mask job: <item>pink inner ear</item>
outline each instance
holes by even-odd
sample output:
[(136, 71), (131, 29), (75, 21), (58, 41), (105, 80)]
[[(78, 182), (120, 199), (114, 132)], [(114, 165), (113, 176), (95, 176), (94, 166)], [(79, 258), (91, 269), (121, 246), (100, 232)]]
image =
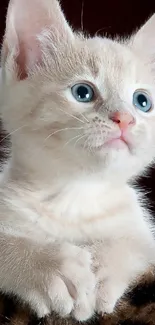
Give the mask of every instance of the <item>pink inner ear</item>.
[(22, 79), (22, 80), (26, 78), (28, 74), (28, 70), (29, 70), (34, 67), (37, 63), (41, 62), (41, 49), (38, 40), (38, 43), (35, 39), (30, 42), (26, 43), (23, 42), (19, 43), (19, 54), (16, 59), (16, 62), (19, 68), (20, 79)]
[[(17, 8), (16, 15), (14, 18), (15, 26), (16, 33), (18, 41), (18, 54), (16, 58), (16, 62), (19, 69), (20, 79), (24, 79), (27, 77), (28, 71), (32, 69), (37, 63), (41, 63), (41, 55), (42, 57), (41, 48), (41, 44), (37, 37), (45, 28), (49, 28), (51, 23), (49, 15), (46, 8), (43, 7), (40, 2), (40, 8), (38, 2), (38, 9), (34, 6), (36, 1), (35, 0), (31, 1), (27, 0), (27, 8), (25, 2), (21, 10)], [(34, 16), (33, 15), (33, 11), (35, 11)], [(18, 0), (13, 1), (18, 2)], [(22, 2), (23, 0), (19, 0)], [(14, 12), (15, 14), (15, 9)], [(32, 20), (33, 17), (33, 21)]]
[[(28, 71), (33, 69), (36, 63), (41, 64), (42, 56), (42, 49), (41, 42), (38, 38), (42, 31), (46, 29), (53, 29), (53, 35), (55, 30), (57, 31), (61, 38), (71, 36), (72, 32), (64, 17), (57, 0), (10, 0), (7, 17), (6, 31), (5, 35), (4, 48), (5, 48), (4, 52), (7, 57), (12, 50), (15, 46), (17, 49), (17, 56), (14, 61), (17, 63), (21, 79), (26, 78)], [(54, 37), (52, 42), (56, 42), (56, 38)], [(52, 37), (52, 31), (51, 33), (51, 39)]]

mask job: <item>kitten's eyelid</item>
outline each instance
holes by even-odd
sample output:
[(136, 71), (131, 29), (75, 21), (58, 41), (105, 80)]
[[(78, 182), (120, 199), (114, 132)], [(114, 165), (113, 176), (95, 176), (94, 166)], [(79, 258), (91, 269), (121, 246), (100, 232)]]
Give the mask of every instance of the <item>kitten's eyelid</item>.
[(88, 80), (82, 80), (84, 79), (78, 80), (80, 79), (76, 80), (75, 80), (71, 82), (68, 86), (68, 88), (70, 88), (74, 86), (76, 83), (76, 85), (81, 84), (85, 84), (93, 88), (94, 91), (97, 90), (99, 91), (97, 86), (95, 84)]
[(134, 94), (136, 92), (142, 92), (146, 94), (146, 95), (150, 97), (150, 100), (152, 98), (151, 94), (149, 90), (144, 88), (137, 88), (134, 90)]
[(150, 97), (150, 99), (153, 99), (152, 93), (153, 95), (154, 91), (154, 87), (152, 87), (147, 84), (142, 84), (144, 85), (139, 84), (135, 84), (133, 88), (132, 89), (132, 93), (136, 92), (136, 91), (145, 93), (146, 95)]

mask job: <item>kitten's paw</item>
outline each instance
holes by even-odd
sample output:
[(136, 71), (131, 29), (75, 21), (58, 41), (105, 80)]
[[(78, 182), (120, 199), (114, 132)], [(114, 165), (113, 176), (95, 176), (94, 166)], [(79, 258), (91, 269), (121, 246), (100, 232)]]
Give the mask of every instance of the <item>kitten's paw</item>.
[[(86, 250), (82, 248), (68, 244), (64, 244), (63, 246), (57, 254), (57, 264), (54, 272), (52, 272), (52, 269), (45, 270), (44, 276), (44, 280), (45, 286), (43, 289), (43, 294), (37, 294), (36, 297), (34, 292), (28, 299), (30, 303), (33, 308), (37, 313), (39, 317), (43, 317), (53, 311), (64, 317), (71, 314), (79, 321), (84, 321), (88, 319), (93, 315), (95, 307), (95, 276), (91, 270), (91, 257), (90, 253)], [(38, 284), (38, 289), (40, 286)]]
[(53, 309), (63, 316), (67, 315), (72, 312), (73, 316), (80, 321), (84, 321), (88, 319), (92, 316), (94, 312), (95, 302), (95, 277), (91, 270), (91, 254), (84, 249), (74, 246), (73, 246), (68, 249), (64, 246), (62, 253), (62, 264), (56, 279), (53, 283), (51, 289), (51, 297)]
[[(95, 294), (96, 298), (95, 311), (100, 314), (109, 314), (113, 313), (115, 307), (118, 301), (124, 293), (128, 287), (128, 283), (127, 279), (131, 277), (126, 273), (125, 276), (122, 270), (123, 268), (120, 269), (119, 264), (116, 260), (115, 255), (115, 251), (112, 246), (109, 245), (108, 241), (107, 246), (101, 242), (99, 242), (89, 247), (93, 259), (92, 266), (96, 279), (97, 284), (96, 285)], [(119, 262), (122, 263), (122, 261)]]
[(104, 314), (106, 313), (109, 314), (113, 313), (115, 307), (118, 301), (123, 294), (125, 290), (125, 287), (123, 282), (119, 281), (115, 283), (111, 277), (100, 280), (97, 287), (96, 304), (96, 312), (103, 315)]
[(106, 283), (106, 279), (104, 283), (104, 281), (99, 283), (97, 290), (96, 305), (96, 310), (99, 314), (103, 314), (105, 313), (110, 314), (113, 312), (117, 299), (112, 293), (113, 289), (110, 285), (111, 284)]

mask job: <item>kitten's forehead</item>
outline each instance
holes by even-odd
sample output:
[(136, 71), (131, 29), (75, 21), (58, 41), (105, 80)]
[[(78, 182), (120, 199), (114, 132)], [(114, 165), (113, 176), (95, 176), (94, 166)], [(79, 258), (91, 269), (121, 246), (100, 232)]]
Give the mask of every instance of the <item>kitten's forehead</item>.
[[(50, 46), (50, 51), (49, 55), (50, 59), (50, 63), (49, 70), (56, 80), (64, 82), (73, 82), (77, 80), (91, 80), (100, 80), (100, 84), (104, 80), (108, 80), (108, 82), (114, 83), (119, 80), (122, 81), (125, 76), (130, 77), (133, 69), (133, 74), (136, 66), (132, 64), (133, 61), (136, 62), (136, 57), (130, 47), (122, 42), (122, 43), (105, 38), (98, 37), (90, 38), (85, 38), (80, 35), (76, 35), (74, 41), (68, 44), (62, 40), (58, 45), (56, 53), (51, 41)], [(52, 61), (54, 56), (54, 62)]]
[(137, 58), (133, 52), (130, 47), (125, 44), (110, 40), (111, 39), (104, 38), (94, 37), (96, 38), (89, 39), (84, 41), (85, 45), (81, 47), (84, 50), (83, 57), (85, 64), (92, 74), (93, 78), (102, 78), (106, 79), (110, 82), (115, 82), (119, 80), (121, 81), (124, 76), (129, 77), (135, 73), (135, 65), (133, 62), (138, 64)]
[[(88, 47), (88, 57), (90, 56), (91, 60), (86, 61), (88, 65), (93, 74), (93, 77), (98, 78), (101, 83), (103, 79), (110, 87), (114, 86), (117, 90), (121, 89), (121, 85), (130, 84), (149, 84), (153, 83), (150, 63), (147, 59), (146, 62), (143, 57), (132, 48), (132, 43), (120, 41), (114, 41), (110, 39), (97, 37), (91, 39), (85, 40)], [(93, 61), (94, 72), (92, 69), (91, 65)]]

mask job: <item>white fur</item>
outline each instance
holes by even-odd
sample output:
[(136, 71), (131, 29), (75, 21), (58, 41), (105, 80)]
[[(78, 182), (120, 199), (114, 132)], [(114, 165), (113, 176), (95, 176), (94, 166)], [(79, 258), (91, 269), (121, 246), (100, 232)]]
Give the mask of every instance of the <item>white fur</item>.
[[(130, 39), (123, 42), (99, 38), (85, 38), (81, 35), (74, 34), (66, 21), (56, 0), (12, 0), (8, 9), (7, 22), (2, 54), (1, 112), (6, 130), (10, 133), (12, 142), (12, 155), (4, 171), (1, 182), (0, 227), (0, 288), (5, 292), (13, 292), (27, 302), (41, 317), (54, 310), (63, 316), (73, 313), (77, 320), (85, 320), (92, 316), (94, 312), (112, 312), (118, 300), (135, 278), (147, 270), (155, 261), (155, 253), (154, 228), (141, 195), (136, 189), (128, 185), (128, 181), (145, 171), (155, 158), (155, 107), (148, 113), (143, 113), (134, 108), (132, 101), (133, 94), (136, 89), (145, 89), (155, 103), (154, 78), (154, 68), (148, 42), (154, 38), (154, 16), (142, 29)], [(112, 148), (104, 145), (107, 139), (113, 134), (118, 135), (120, 131), (118, 125), (112, 121), (111, 116), (116, 111), (127, 111), (135, 118), (135, 125), (128, 129), (127, 137), (130, 147)], [(86, 82), (93, 85), (96, 96), (93, 102), (88, 104), (78, 103), (71, 94), (71, 86), (79, 82)], [(143, 44), (147, 43), (149, 50), (143, 52)]]

